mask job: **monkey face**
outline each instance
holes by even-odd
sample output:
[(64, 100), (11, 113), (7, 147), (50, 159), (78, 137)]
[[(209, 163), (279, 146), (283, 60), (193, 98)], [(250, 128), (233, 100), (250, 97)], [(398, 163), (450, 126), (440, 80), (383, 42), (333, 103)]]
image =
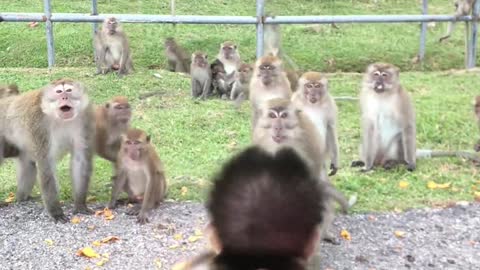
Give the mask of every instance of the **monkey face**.
[(305, 83), (303, 87), (303, 91), (305, 99), (306, 100), (312, 104), (314, 104), (321, 100), (327, 91), (327, 88), (325, 84), (324, 84), (320, 81), (309, 81)]
[(202, 68), (206, 68), (208, 65), (208, 55), (206, 54), (198, 53), (194, 53), (192, 56), (192, 62), (197, 66)]
[(298, 124), (298, 112), (289, 106), (287, 107), (281, 106), (276, 107), (265, 109), (259, 123), (262, 128), (268, 129), (271, 137), (273, 141), (279, 144), (284, 143), (288, 138), (292, 137), (292, 133)]
[(116, 123), (120, 123), (126, 125), (130, 122), (131, 116), (131, 108), (129, 103), (115, 103), (117, 102), (110, 104), (107, 103), (108, 112), (110, 118), (115, 120)]
[(70, 83), (63, 83), (57, 84), (52, 87), (48, 88), (43, 92), (42, 109), (44, 113), (48, 114), (53, 113), (57, 119), (67, 121), (75, 119), (78, 114), (86, 108), (88, 104), (88, 100), (82, 88)]
[(116, 19), (114, 18), (110, 18), (106, 20), (105, 25), (106, 28), (108, 33), (111, 34), (115, 34), (117, 30), (118, 23)]
[(222, 46), (221, 50), (226, 60), (227, 59), (232, 59), (233, 57), (236, 53), (236, 45), (225, 45), (223, 46)]
[(241, 82), (244, 83), (248, 82), (250, 80), (253, 70), (253, 68), (249, 65), (242, 66), (237, 70), (238, 77)]
[(144, 131), (137, 129), (129, 129), (122, 137), (121, 151), (123, 152), (124, 156), (133, 161), (139, 161), (143, 158), (148, 146), (150, 142), (150, 137)]
[(273, 64), (269, 63), (265, 63), (263, 64), (262, 64), (258, 67), (259, 71), (259, 76), (261, 79), (263, 84), (266, 85), (270, 85), (273, 81), (274, 77), (276, 77), (278, 72), (276, 69), (277, 69)]
[(368, 67), (367, 74), (368, 74), (366, 79), (368, 84), (369, 88), (374, 90), (376, 93), (380, 94), (389, 91), (398, 87), (398, 78), (399, 70), (394, 66), (390, 64), (374, 64)]

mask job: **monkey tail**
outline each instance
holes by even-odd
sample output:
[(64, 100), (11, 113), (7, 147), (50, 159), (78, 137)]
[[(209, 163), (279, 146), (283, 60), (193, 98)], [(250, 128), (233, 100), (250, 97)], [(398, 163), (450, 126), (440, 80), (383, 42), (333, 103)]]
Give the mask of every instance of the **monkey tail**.
[(416, 154), (416, 158), (419, 159), (428, 159), (438, 157), (456, 157), (470, 160), (475, 162), (480, 163), (480, 157), (478, 154), (466, 151), (439, 151), (427, 149), (417, 149)]

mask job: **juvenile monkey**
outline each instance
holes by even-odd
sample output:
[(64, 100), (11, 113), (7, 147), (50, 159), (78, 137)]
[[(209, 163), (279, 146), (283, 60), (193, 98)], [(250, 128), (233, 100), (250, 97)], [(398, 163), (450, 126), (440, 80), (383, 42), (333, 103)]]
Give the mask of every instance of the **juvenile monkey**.
[(20, 95), (0, 99), (0, 136), (19, 151), (18, 159), (17, 184), (17, 201), (27, 200), (35, 183), (38, 167), (43, 200), (48, 213), (56, 220), (64, 223), (68, 221), (62, 210), (58, 197), (58, 186), (55, 174), (56, 161), (69, 151), (71, 155), (71, 170), (74, 196), (74, 213), (93, 213), (86, 205), (86, 198), (92, 170), (93, 145), (95, 122), (93, 110), (84, 87), (79, 82), (67, 79), (63, 79), (53, 82), (42, 89), (28, 92)]
[[(470, 14), (473, 8), (475, 1), (476, 0), (455, 0), (454, 3), (455, 7), (455, 11), (453, 15), (454, 15), (456, 20), (463, 16), (466, 16)], [(453, 21), (448, 23), (447, 31), (445, 35), (439, 39), (439, 43), (449, 38), (453, 32), (455, 28), (456, 21)], [(467, 30), (468, 28), (468, 21), (467, 23)]]
[(248, 98), (249, 92), (249, 85), (253, 72), (253, 68), (250, 64), (242, 63), (235, 73), (235, 80), (232, 89), (230, 99), (235, 101), (235, 107), (238, 108), (245, 99)]
[(328, 194), (328, 199), (326, 202), (325, 224), (322, 228), (322, 238), (327, 241), (335, 243), (335, 237), (329, 232), (329, 226), (333, 222), (335, 210), (335, 201), (341, 205), (344, 212), (355, 202), (349, 203), (346, 199), (329, 181), (324, 164), (325, 150), (320, 147), (325, 145), (324, 138), (320, 137), (311, 121), (287, 99), (278, 98), (270, 100), (264, 103), (260, 110), (261, 115), (258, 123), (255, 128), (253, 136), (253, 144), (259, 146), (266, 151), (273, 154), (286, 147), (294, 149), (305, 161), (313, 176), (317, 179), (322, 190)]
[(414, 107), (409, 95), (401, 86), (399, 78), (399, 69), (392, 64), (382, 63), (375, 63), (368, 66), (362, 83), (362, 87), (360, 95), (360, 101), (362, 124), (362, 130), (361, 161), (354, 161), (351, 166), (364, 166), (363, 171), (367, 171), (372, 170), (374, 166), (381, 166), (387, 170), (399, 164), (405, 164), (409, 171), (415, 170), (416, 166), (416, 125)]
[(167, 37), (164, 44), (165, 49), (165, 53), (167, 58), (170, 71), (177, 72), (186, 73), (190, 73), (190, 60), (188, 55), (185, 51), (181, 46), (177, 44), (173, 37)]
[(235, 79), (234, 75), (236, 71), (239, 67), (241, 63), (240, 55), (236, 44), (230, 41), (224, 41), (220, 46), (219, 52), (217, 56), (217, 60), (211, 66), (212, 72), (218, 70), (218, 71), (213, 78), (214, 80), (212, 84), (218, 88), (216, 89), (223, 98), (228, 98), (233, 84)]
[(17, 85), (15, 84), (10, 84), (12, 85), (4, 86), (0, 86), (0, 98), (4, 98), (5, 97), (17, 95), (20, 93)]
[(249, 86), (250, 92), (249, 98), (251, 103), (253, 113), (252, 116), (252, 128), (255, 128), (259, 115), (258, 111), (263, 103), (271, 99), (278, 98), (283, 98), (290, 99), (292, 93), (288, 79), (283, 71), (281, 60), (275, 56), (271, 55), (267, 55), (260, 58), (256, 61), (251, 81)]
[(95, 113), (96, 123), (96, 136), (95, 145), (96, 153), (101, 157), (115, 164), (120, 148), (121, 140), (121, 135), (125, 133), (130, 126), (131, 114), (131, 108), (127, 98), (123, 96), (116, 96), (102, 106), (98, 106)]
[(138, 204), (128, 210), (127, 214), (133, 215), (137, 215), (137, 221), (142, 224), (149, 222), (147, 217), (148, 211), (157, 206), (164, 200), (166, 192), (166, 183), (164, 167), (160, 159), (150, 141), (150, 137), (144, 131), (137, 129), (129, 129), (126, 134), (122, 135), (121, 151), (119, 151), (116, 166), (117, 176), (114, 180), (109, 208), (115, 208), (119, 193), (123, 191), (128, 193), (129, 200), (134, 201), (140, 201), (141, 205)]
[(192, 97), (197, 98), (205, 99), (208, 95), (210, 90), (211, 84), (211, 72), (210, 67), (208, 61), (208, 54), (198, 51), (192, 54), (192, 61), (190, 70), (191, 74), (191, 91)]
[(330, 158), (330, 167), (331, 171), (329, 175), (335, 175), (339, 167), (339, 152), (337, 132), (337, 120), (338, 110), (335, 102), (329, 93), (328, 86), (328, 80), (318, 72), (308, 72), (303, 74), (299, 80), (298, 90), (292, 95), (292, 101), (296, 107), (302, 111), (313, 123), (324, 144), (320, 146), (321, 149), (325, 149)]
[(113, 70), (117, 71), (119, 76), (125, 75), (133, 71), (133, 64), (132, 62), (130, 48), (128, 40), (119, 23), (115, 17), (111, 17), (104, 20), (101, 31), (97, 31), (94, 40), (94, 45), (96, 53), (96, 60), (97, 70), (96, 74), (105, 74)]

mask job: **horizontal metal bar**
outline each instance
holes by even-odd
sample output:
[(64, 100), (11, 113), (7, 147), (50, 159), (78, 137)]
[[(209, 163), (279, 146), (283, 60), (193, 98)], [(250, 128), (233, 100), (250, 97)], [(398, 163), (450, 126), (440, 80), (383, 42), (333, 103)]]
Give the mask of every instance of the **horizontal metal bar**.
[[(209, 16), (187, 15), (153, 15), (131, 14), (106, 14), (96, 15), (76, 13), (52, 13), (51, 22), (100, 22), (109, 17), (116, 17), (119, 21), (129, 23), (155, 23), (198, 24), (256, 24), (258, 20), (254, 16)], [(420, 22), (434, 22), (455, 21), (454, 15), (344, 15), (338, 16), (282, 16), (268, 17), (264, 20), (266, 24), (315, 24), (346, 23), (397, 23)], [(0, 17), (7, 22), (17, 22), (46, 21), (44, 14), (40, 13), (0, 13)], [(472, 21), (472, 16), (459, 17), (458, 21)]]

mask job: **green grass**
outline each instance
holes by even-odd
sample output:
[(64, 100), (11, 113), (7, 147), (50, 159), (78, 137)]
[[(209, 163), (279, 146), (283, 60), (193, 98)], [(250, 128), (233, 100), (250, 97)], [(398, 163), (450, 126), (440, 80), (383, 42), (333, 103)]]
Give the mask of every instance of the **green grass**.
[[(100, 104), (117, 94), (126, 95), (132, 100), (134, 111), (134, 125), (150, 133), (154, 144), (165, 164), (169, 183), (169, 199), (204, 201), (213, 174), (227, 158), (249, 144), (249, 108), (246, 103), (238, 113), (228, 102), (217, 100), (194, 102), (189, 95), (189, 78), (162, 70), (166, 65), (162, 45), (164, 37), (173, 36), (190, 52), (201, 49), (213, 56), (217, 53), (219, 44), (227, 39), (238, 43), (243, 61), (252, 62), (255, 56), (255, 26), (210, 25), (123, 24), (130, 41), (136, 72), (122, 80), (113, 75), (92, 77), (94, 70), (90, 24), (54, 23), (57, 68), (51, 73), (47, 72), (45, 33), (44, 24), (30, 29), (26, 23), (0, 23), (0, 84), (16, 82), (23, 91), (38, 88), (59, 77), (71, 77), (85, 82), (95, 103)], [(402, 67), (402, 83), (413, 94), (417, 111), (417, 147), (447, 150), (471, 149), (478, 135), (471, 110), (471, 101), (480, 85), (477, 73), (451, 75), (438, 71), (463, 67), (463, 24), (458, 25), (456, 33), (447, 43), (439, 44), (437, 40), (445, 30), (446, 24), (438, 23), (428, 33), (426, 62), (422, 65), (410, 63), (419, 48), (419, 24), (341, 24), (339, 30), (326, 25), (320, 27), (321, 33), (310, 31), (303, 25), (283, 25), (283, 47), (302, 69), (338, 73), (330, 76), (331, 91), (336, 95), (357, 95), (361, 74), (340, 72), (361, 72), (372, 61), (387, 61)], [(380, 170), (370, 174), (362, 174), (348, 166), (356, 158), (360, 136), (358, 106), (356, 102), (338, 102), (340, 112), (339, 135), (342, 168), (333, 179), (335, 185), (348, 195), (357, 193), (359, 198), (354, 211), (403, 209), (473, 199), (472, 187), (479, 183), (477, 168), (467, 161), (455, 159), (419, 160), (417, 172), (409, 173), (402, 168), (387, 172)], [(266, 10), (278, 15), (420, 14), (420, 1), (403, 0), (389, 1), (358, 0), (353, 1), (277, 0), (268, 2)], [(222, 15), (255, 15), (255, 1), (198, 0), (194, 1), (177, 1), (177, 14)], [(99, 10), (103, 13), (169, 14), (169, 1), (143, 1), (99, 0)], [(111, 164), (96, 157), (94, 174), (89, 193), (101, 202), (107, 201), (110, 195)], [(0, 168), (0, 200), (16, 190), (14, 163), (10, 159)], [(42, 12), (42, 1), (32, 0), (3, 1), (0, 5), (1, 12)], [(73, 0), (69, 1), (53, 1), (53, 12), (90, 13), (90, 1)], [(68, 157), (61, 162), (58, 175), (61, 183), (61, 199), (71, 201), (71, 186), (67, 167)], [(431, 1), (429, 9), (431, 14), (445, 14), (452, 11), (451, 0)], [(440, 183), (452, 182), (452, 188), (445, 190), (431, 190), (426, 187), (428, 180)], [(140, 100), (139, 94), (160, 90), (163, 94)], [(409, 181), (408, 189), (397, 188), (400, 180)], [(157, 72), (163, 76), (160, 80), (151, 75)], [(187, 187), (188, 191), (182, 195), (182, 187)]]
[[(437, 40), (446, 29), (446, 23), (436, 23), (435, 27), (429, 29), (427, 37), (427, 56), (424, 64), (412, 64), (411, 60), (417, 54), (419, 46), (420, 24), (340, 24), (338, 30), (326, 25), (320, 27), (321, 33), (306, 30), (305, 25), (283, 25), (283, 45), (286, 52), (295, 60), (302, 70), (318, 70), (327, 72), (346, 71), (362, 71), (369, 62), (382, 60), (396, 64), (403, 70), (441, 70), (464, 67), (464, 44), (463, 40), (464, 24), (459, 23), (453, 37), (447, 43), (439, 44)], [(175, 26), (155, 24), (124, 24), (124, 28), (130, 39), (135, 66), (155, 68), (163, 68), (166, 64), (162, 47), (163, 39), (168, 36), (173, 36), (190, 52), (200, 49), (205, 50), (211, 56), (216, 55), (220, 43), (226, 40), (233, 40), (238, 44), (243, 58), (247, 63), (255, 59), (255, 33), (253, 25), (236, 26), (230, 25), (179, 25)], [(328, 0), (276, 0), (267, 2), (266, 11), (279, 15), (328, 15), (379, 14), (421, 14), (421, 1), (405, 0), (378, 0), (376, 5), (373, 0), (340, 1)], [(29, 28), (26, 23), (4, 23), (0, 23), (0, 67), (47, 67), (46, 52), (45, 31), (43, 23), (35, 28)], [(57, 66), (64, 67), (93, 66), (91, 24), (54, 23), (54, 32)], [(177, 14), (220, 15), (236, 15), (253, 16), (255, 12), (255, 1), (226, 0), (197, 0), (195, 1), (176, 1)], [(169, 14), (170, 10), (169, 1), (124, 0), (99, 0), (98, 9), (102, 13)], [(42, 12), (42, 1), (34, 0), (17, 0), (15, 1), (3, 1), (0, 5), (2, 12)], [(53, 1), (53, 12), (67, 12), (90, 13), (90, 1), (81, 0)], [(446, 14), (452, 12), (453, 6), (450, 0), (430, 1), (429, 14)]]
[[(203, 201), (210, 186), (210, 179), (226, 159), (249, 144), (249, 107), (246, 103), (238, 113), (229, 102), (213, 99), (202, 102), (193, 101), (189, 95), (189, 79), (181, 75), (160, 71), (162, 79), (154, 78), (152, 70), (142, 69), (122, 80), (113, 75), (92, 77), (93, 68), (58, 68), (49, 74), (45, 69), (7, 68), (0, 71), (0, 82), (18, 82), (23, 91), (40, 87), (51, 80), (61, 77), (71, 77), (82, 81), (86, 84), (95, 103), (101, 104), (114, 95), (123, 94), (130, 98), (134, 109), (134, 126), (144, 129), (151, 135), (155, 146), (165, 164), (169, 183), (169, 198), (176, 200), (186, 200)], [(355, 211), (403, 209), (461, 200), (473, 200), (473, 187), (479, 181), (477, 168), (467, 161), (441, 158), (430, 160), (419, 160), (417, 171), (410, 173), (402, 168), (387, 172), (382, 170), (369, 174), (363, 174), (349, 167), (351, 161), (358, 158), (357, 152), (360, 136), (358, 106), (356, 102), (339, 101), (339, 137), (341, 157), (341, 169), (332, 181), (346, 194), (359, 194)], [(419, 73), (415, 72), (406, 72), (401, 75), (403, 84), (414, 97), (417, 114), (417, 143), (419, 148), (450, 150), (457, 149), (471, 149), (478, 135), (471, 110), (471, 101), (480, 85), (477, 73), (450, 75), (444, 72)], [(110, 195), (111, 165), (96, 157), (94, 174), (89, 193), (99, 201), (107, 201)], [(330, 90), (335, 95), (357, 95), (361, 74), (331, 74), (330, 79)], [(0, 198), (4, 198), (16, 189), (14, 165), (9, 159), (0, 169)], [(61, 199), (71, 200), (71, 187), (68, 169), (68, 158), (64, 158), (58, 173), (61, 184)], [(426, 185), (429, 180), (441, 183), (451, 182), (453, 188), (446, 190), (429, 190)], [(159, 91), (163, 94), (140, 100), (140, 94)], [(398, 182), (402, 180), (409, 181), (408, 189), (399, 189)], [(189, 189), (183, 196), (181, 191), (184, 186)]]

